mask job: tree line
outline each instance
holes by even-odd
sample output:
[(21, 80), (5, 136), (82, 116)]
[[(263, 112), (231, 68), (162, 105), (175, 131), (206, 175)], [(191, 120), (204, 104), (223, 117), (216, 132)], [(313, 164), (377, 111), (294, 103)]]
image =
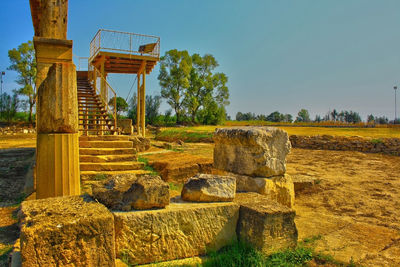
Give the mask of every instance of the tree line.
[[(160, 58), (160, 71), (158, 77), (161, 90), (159, 95), (146, 95), (146, 124), (158, 125), (191, 124), (220, 124), (225, 120), (230, 118), (226, 112), (226, 107), (229, 103), (228, 77), (223, 72), (215, 72), (219, 64), (212, 54), (199, 55), (195, 53), (191, 55), (185, 50), (172, 49), (168, 51)], [(21, 87), (13, 90), (11, 94), (3, 93), (0, 97), (0, 120), (4, 121), (23, 120), (32, 123), (34, 119), (34, 109), (36, 102), (36, 90), (35, 86), (36, 76), (36, 65), (34, 48), (31, 40), (7, 52), (11, 63), (8, 69), (17, 72), (17, 78), (15, 82)], [(308, 109), (301, 109), (295, 118), (290, 114), (285, 114), (275, 111), (267, 115), (261, 114), (237, 112), (235, 120), (246, 121), (253, 120), (290, 123), (295, 122), (322, 122), (361, 123), (362, 119), (358, 112), (345, 110), (339, 111), (334, 109), (322, 116), (317, 114), (312, 121)], [(117, 97), (117, 112), (120, 117), (123, 112), (136, 123), (136, 107), (137, 97), (135, 93), (128, 103), (121, 97)], [(400, 118), (395, 123), (384, 116), (376, 116), (370, 114), (365, 122), (377, 124), (400, 123)], [(163, 99), (172, 107), (161, 114), (159, 111)], [(27, 112), (18, 112), (22, 110)]]
[[(313, 122), (317, 123), (324, 122), (337, 122), (353, 124), (360, 123), (363, 121), (359, 113), (351, 110), (350, 111), (344, 110), (340, 111), (340, 112), (335, 109), (328, 112), (323, 116), (316, 114), (315, 119), (311, 119), (308, 109), (300, 109), (294, 121), (291, 114), (284, 114), (277, 111), (272, 112), (267, 116), (262, 114), (256, 115), (255, 113), (247, 112), (248, 113), (237, 112), (235, 120), (240, 121), (248, 121), (253, 120), (273, 122), (284, 122), (288, 123), (297, 122)], [(399, 125), (400, 121), (398, 118), (396, 122), (390, 120), (384, 116), (376, 116), (372, 115), (368, 115), (366, 122), (372, 124), (384, 124), (395, 123)]]

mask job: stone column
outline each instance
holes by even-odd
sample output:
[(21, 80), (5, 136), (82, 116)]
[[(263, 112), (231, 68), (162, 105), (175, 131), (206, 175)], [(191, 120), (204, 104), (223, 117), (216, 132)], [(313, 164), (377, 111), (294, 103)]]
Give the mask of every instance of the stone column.
[(80, 194), (79, 147), (77, 90), (76, 68), (72, 61), (72, 41), (66, 40), (67, 26), (68, 0), (30, 0), (32, 18), (35, 30), (34, 44), (36, 55), (38, 73), (36, 82), (37, 94), (37, 156), (36, 179), (36, 198), (42, 198)]

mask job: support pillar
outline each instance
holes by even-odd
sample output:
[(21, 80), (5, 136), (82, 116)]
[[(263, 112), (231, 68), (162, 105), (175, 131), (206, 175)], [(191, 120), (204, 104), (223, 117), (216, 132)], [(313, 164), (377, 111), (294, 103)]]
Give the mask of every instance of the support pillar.
[(142, 73), (142, 77), (141, 94), (141, 124), (142, 136), (145, 137), (145, 88), (146, 74), (145, 69)]
[(49, 0), (30, 0), (31, 12), (35, 33), (34, 42), (38, 73), (36, 82), (37, 94), (37, 145), (36, 154), (37, 158), (36, 177), (36, 198), (42, 198), (80, 194), (79, 145), (77, 88), (76, 69), (72, 61), (72, 41), (66, 40), (67, 26), (68, 0), (55, 1)]
[(137, 76), (137, 114), (136, 118), (137, 134), (140, 135), (141, 133), (140, 126), (141, 128), (141, 121), (140, 123), (141, 117), (141, 98), (140, 81), (140, 73), (138, 73)]

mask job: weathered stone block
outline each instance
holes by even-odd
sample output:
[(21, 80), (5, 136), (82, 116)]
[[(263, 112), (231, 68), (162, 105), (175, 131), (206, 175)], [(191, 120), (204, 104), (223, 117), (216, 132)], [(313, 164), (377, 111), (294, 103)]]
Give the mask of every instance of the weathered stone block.
[(78, 133), (74, 134), (37, 134), (37, 141), (36, 186), (36, 198), (43, 198), (70, 195), (80, 195), (80, 180), (79, 157), (79, 140)]
[(227, 176), (223, 176), (208, 174), (198, 174), (190, 179), (184, 184), (181, 195), (182, 199), (186, 201), (201, 202), (216, 202), (231, 201), (234, 199), (236, 190), (236, 182), (235, 178)]
[(38, 200), (26, 201), (22, 203), (20, 215), (22, 225), (20, 239), (21, 244), (22, 266), (115, 266), (115, 252), (114, 219), (112, 213), (108, 211), (106, 207), (94, 201), (90, 197), (80, 196), (69, 196), (65, 197), (50, 198)]
[(244, 241), (252, 245), (267, 255), (271, 254), (280, 250), (295, 247), (297, 243), (298, 233), (294, 220), (295, 216), (295, 211), (285, 206), (281, 205), (276, 202), (272, 202), (266, 197), (256, 193), (238, 193), (234, 201), (240, 205), (240, 213), (237, 231), (239, 239)]
[(236, 241), (236, 228), (239, 212), (239, 206), (234, 203), (185, 203), (171, 203), (166, 209), (156, 210), (125, 212), (114, 212), (116, 236), (116, 252), (118, 257), (128, 259), (131, 264), (140, 264), (184, 258), (205, 254), (208, 249), (216, 250), (221, 248)]
[(132, 121), (131, 119), (118, 119), (117, 122), (117, 126), (121, 131), (121, 133), (127, 135), (131, 135), (133, 134), (133, 130)]
[(169, 185), (162, 180), (159, 176), (154, 176), (146, 175), (141, 177), (137, 177), (133, 174), (121, 174), (112, 176), (102, 184), (94, 184), (92, 187), (92, 194), (99, 202), (111, 209), (128, 211), (134, 209), (139, 209), (162, 208), (169, 204)]
[(286, 172), (286, 155), (290, 152), (291, 146), (287, 133), (280, 129), (272, 127), (233, 127), (231, 128), (224, 128), (216, 129), (213, 138), (215, 143), (214, 154), (214, 166), (215, 168), (249, 176), (261, 176), (266, 177), (282, 175)]
[(255, 192), (264, 195), (270, 199), (275, 201), (290, 208), (294, 207), (295, 197), (294, 185), (291, 178), (288, 174), (266, 178), (262, 177), (252, 177), (248, 176), (229, 173), (229, 177), (230, 175), (236, 179), (236, 188), (237, 192)]
[(78, 109), (77, 94), (76, 71), (74, 64), (70, 63), (54, 63), (48, 72), (47, 77), (42, 83), (38, 89), (37, 114), (37, 133), (78, 133)]

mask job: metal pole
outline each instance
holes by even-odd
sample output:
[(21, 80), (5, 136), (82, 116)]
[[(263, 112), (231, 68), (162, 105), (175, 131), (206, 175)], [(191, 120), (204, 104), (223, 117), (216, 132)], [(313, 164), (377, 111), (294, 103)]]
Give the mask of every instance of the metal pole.
[(3, 77), (5, 74), (5, 73), (3, 70), (1, 73), (1, 79), (0, 94), (0, 112), (3, 112), (3, 103), (4, 105), (3, 100)]
[(396, 124), (397, 118), (397, 86), (394, 86), (395, 96), (395, 115), (394, 124)]

